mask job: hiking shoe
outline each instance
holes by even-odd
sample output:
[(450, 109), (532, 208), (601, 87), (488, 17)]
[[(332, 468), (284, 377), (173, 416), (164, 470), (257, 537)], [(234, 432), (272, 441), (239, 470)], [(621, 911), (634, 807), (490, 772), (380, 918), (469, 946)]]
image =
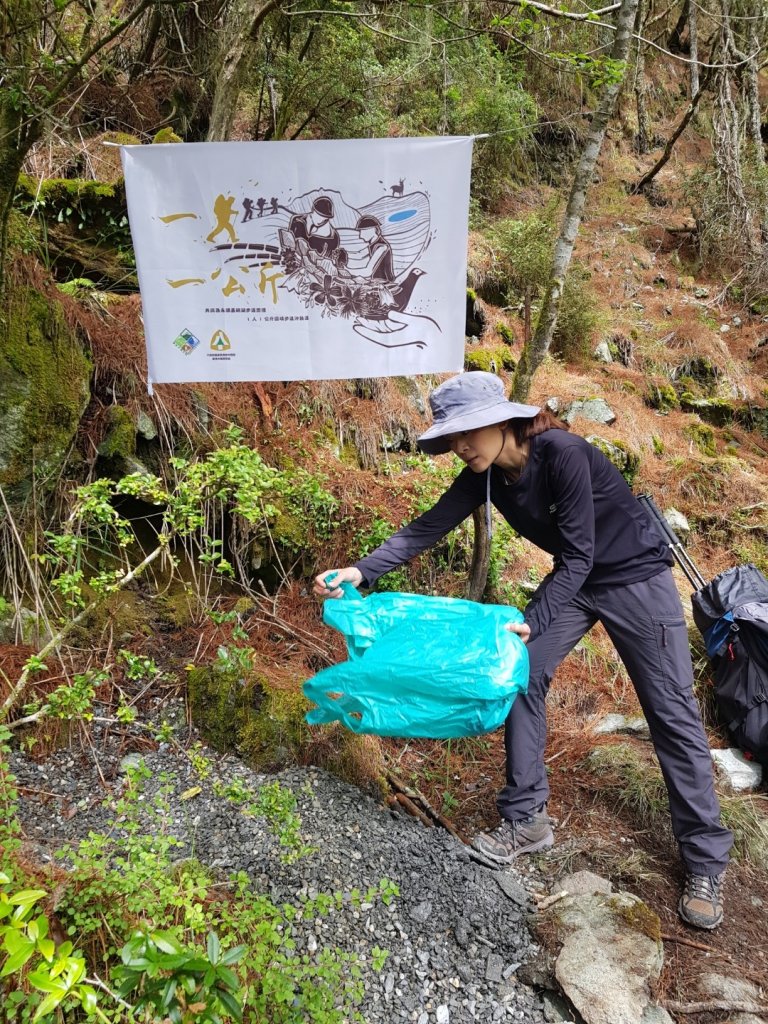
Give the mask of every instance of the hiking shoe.
[(689, 873), (686, 876), (682, 895), (680, 899), (678, 909), (680, 917), (687, 923), (700, 929), (711, 930), (719, 926), (723, 917), (723, 907), (721, 889), (725, 872), (712, 876), (702, 876)]
[(541, 809), (529, 817), (515, 821), (504, 819), (493, 831), (478, 834), (472, 841), (473, 848), (490, 860), (502, 864), (509, 864), (519, 855), (533, 853), (549, 849), (553, 846), (554, 840), (550, 819), (545, 810)]

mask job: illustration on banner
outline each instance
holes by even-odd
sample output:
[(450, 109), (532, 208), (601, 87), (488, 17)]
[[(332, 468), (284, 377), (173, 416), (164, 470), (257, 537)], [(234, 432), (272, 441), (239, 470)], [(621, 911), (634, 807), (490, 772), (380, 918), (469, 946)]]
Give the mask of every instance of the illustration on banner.
[[(363, 207), (350, 206), (338, 190), (318, 188), (283, 203), (279, 196), (246, 195), (239, 200), (232, 194), (220, 194), (211, 203), (210, 230), (205, 239), (211, 254), (218, 256), (216, 269), (208, 276), (220, 286), (221, 294), (229, 299), (257, 291), (272, 307), (307, 309), (307, 316), (269, 316), (267, 307), (256, 310), (266, 320), (304, 320), (320, 316), (349, 321), (355, 333), (372, 343), (391, 348), (413, 346), (424, 348), (441, 330), (439, 323), (423, 311), (425, 304), (420, 297), (419, 283), (425, 272), (419, 264), (432, 239), (429, 198), (424, 191), (406, 191), (406, 179), (400, 178), (388, 191)], [(203, 277), (187, 277), (167, 282), (173, 288), (206, 283)], [(161, 218), (167, 225), (189, 214), (171, 214)]]

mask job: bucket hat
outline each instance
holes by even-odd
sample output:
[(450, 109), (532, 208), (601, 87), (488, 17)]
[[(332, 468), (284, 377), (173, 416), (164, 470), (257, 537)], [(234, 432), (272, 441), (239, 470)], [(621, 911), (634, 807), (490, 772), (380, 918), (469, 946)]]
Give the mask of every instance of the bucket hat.
[(433, 425), (416, 440), (419, 446), (426, 454), (435, 455), (450, 451), (449, 436), (463, 431), (472, 430), (517, 418), (532, 418), (540, 411), (538, 407), (507, 401), (501, 378), (492, 373), (484, 371), (467, 371), (447, 380), (430, 394), (429, 401), (433, 415)]

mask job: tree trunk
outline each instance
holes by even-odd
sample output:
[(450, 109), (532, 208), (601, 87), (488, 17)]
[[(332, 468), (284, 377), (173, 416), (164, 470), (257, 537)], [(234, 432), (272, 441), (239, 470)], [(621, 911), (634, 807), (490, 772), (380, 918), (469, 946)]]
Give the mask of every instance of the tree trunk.
[(247, 0), (240, 0), (233, 10), (230, 20), (231, 29), (223, 46), (215, 73), (215, 85), (207, 141), (223, 141), (229, 138), (245, 74), (254, 57), (262, 23), (269, 13), (278, 7), (280, 0), (264, 0), (250, 17), (250, 22), (246, 21), (251, 5)]
[(490, 539), (487, 528), (485, 504), (473, 512), (473, 526), (474, 532), (472, 560), (469, 575), (466, 594), (468, 600), (481, 601), (486, 588), (490, 559)]
[(751, 154), (757, 166), (761, 167), (765, 166), (765, 157), (761, 132), (761, 116), (758, 77), (758, 69), (759, 49), (756, 30), (752, 28), (749, 35), (749, 58), (742, 72), (747, 103), (747, 112), (746, 135)]
[(9, 219), (19, 177), (24, 161), (40, 130), (36, 122), (30, 122), (23, 128), (17, 111), (8, 103), (0, 101), (0, 293), (4, 286), (4, 269), (7, 252)]
[[(637, 139), (637, 151), (641, 154), (647, 153), (651, 147), (652, 134), (647, 105), (648, 84), (645, 72), (645, 45), (642, 39), (638, 39), (635, 75), (635, 94), (638, 126)], [(647, 20), (648, 7), (647, 0), (639, 0), (638, 5), (636, 22), (638, 36), (644, 35), (644, 27)]]
[(698, 26), (697, 7), (695, 3), (690, 5), (688, 20), (690, 47), (690, 94), (692, 99), (696, 96), (700, 89), (699, 76), (698, 51)]
[(627, 57), (631, 42), (638, 0), (623, 0), (617, 17), (615, 38), (610, 56), (612, 60), (621, 64), (621, 72), (605, 85), (602, 98), (593, 117), (588, 137), (576, 170), (559, 237), (556, 241), (551, 274), (532, 342), (524, 348), (514, 376), (511, 395), (514, 401), (526, 402), (534, 374), (549, 351), (556, 323), (565, 280), (581, 220), (586, 198), (586, 192), (592, 178), (608, 124), (625, 75)]
[(707, 87), (709, 73), (709, 69), (700, 83), (698, 92), (694, 96), (678, 126), (673, 132), (666, 144), (662, 155), (649, 171), (643, 176), (631, 190), (633, 194), (641, 192), (654, 178), (669, 160), (671, 153), (676, 142), (694, 116), (702, 96)]

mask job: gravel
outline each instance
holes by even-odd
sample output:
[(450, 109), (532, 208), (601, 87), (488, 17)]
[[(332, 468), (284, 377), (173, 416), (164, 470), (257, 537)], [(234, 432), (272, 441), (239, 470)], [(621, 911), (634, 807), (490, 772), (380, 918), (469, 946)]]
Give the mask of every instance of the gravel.
[[(171, 787), (164, 828), (184, 844), (178, 856), (194, 856), (205, 865), (224, 874), (245, 870), (255, 888), (278, 904), (295, 903), (304, 896), (377, 887), (384, 877), (399, 886), (399, 894), (387, 906), (380, 898), (356, 907), (351, 900), (325, 917), (293, 922), (297, 949), (311, 953), (327, 944), (358, 953), (369, 965), (375, 945), (390, 952), (380, 973), (364, 965), (365, 996), (360, 1011), (368, 1024), (408, 1021), (414, 1024), (468, 1024), (472, 1022), (510, 1021), (544, 1024), (543, 1002), (535, 991), (516, 980), (516, 971), (536, 950), (524, 921), (531, 894), (543, 888), (534, 873), (496, 872), (471, 859), (469, 850), (440, 828), (428, 829), (412, 818), (396, 813), (356, 788), (317, 768), (289, 768), (271, 777), (256, 773), (232, 756), (218, 757), (209, 751), (211, 774), (202, 782), (188, 758), (165, 743), (143, 757), (151, 773), (145, 798), (148, 802), (161, 786)], [(122, 757), (107, 744), (98, 751), (98, 769), (92, 757), (71, 751), (60, 751), (41, 764), (15, 752), (10, 763), (21, 788), (21, 820), (29, 843), (43, 860), (92, 831), (107, 831), (115, 818), (108, 805), (124, 785), (126, 764), (138, 756)], [(214, 780), (254, 787), (275, 780), (295, 793), (302, 839), (317, 850), (289, 865), (281, 860), (279, 843), (264, 819), (244, 814), (240, 806), (213, 792)]]

